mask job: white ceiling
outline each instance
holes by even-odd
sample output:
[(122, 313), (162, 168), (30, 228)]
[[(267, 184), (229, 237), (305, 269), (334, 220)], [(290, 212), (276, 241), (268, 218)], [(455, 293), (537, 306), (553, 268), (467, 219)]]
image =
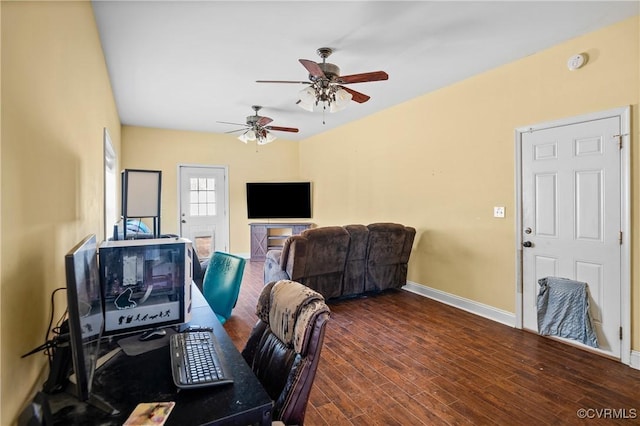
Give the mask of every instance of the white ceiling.
[[(461, 1), (100, 1), (93, 0), (94, 11), (121, 122), (126, 125), (222, 133), (239, 128), (216, 121), (244, 123), (247, 115), (254, 114), (250, 105), (263, 105), (261, 115), (273, 118), (271, 125), (300, 128), (299, 134), (274, 132), (276, 136), (290, 140), (301, 140), (526, 56), (640, 13), (638, 1), (513, 1), (509, 2)], [(307, 112), (295, 105), (298, 91), (305, 85), (255, 83), (259, 79), (307, 81), (308, 73), (297, 60), (301, 58), (321, 62), (315, 49), (326, 46), (335, 49), (328, 61), (339, 66), (343, 75), (382, 70), (389, 74), (389, 80), (348, 85), (353, 89), (372, 96), (368, 102), (361, 104), (351, 102), (347, 109), (333, 114), (321, 112)]]

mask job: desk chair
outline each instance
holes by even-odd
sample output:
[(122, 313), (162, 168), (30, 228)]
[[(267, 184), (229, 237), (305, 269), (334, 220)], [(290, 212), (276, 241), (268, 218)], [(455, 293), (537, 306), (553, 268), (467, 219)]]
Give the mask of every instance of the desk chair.
[(259, 318), (250, 335), (242, 354), (274, 402), (273, 415), (274, 424), (303, 425), (306, 408), (319, 360), (325, 332), (325, 328), (330, 312), (322, 295), (299, 283), (287, 279), (269, 283), (264, 287), (258, 301), (256, 312)]
[(208, 303), (222, 324), (231, 316), (232, 311), (237, 301), (242, 280), (244, 268), (246, 263), (245, 259), (231, 254), (216, 251), (212, 254), (203, 279), (203, 294)]

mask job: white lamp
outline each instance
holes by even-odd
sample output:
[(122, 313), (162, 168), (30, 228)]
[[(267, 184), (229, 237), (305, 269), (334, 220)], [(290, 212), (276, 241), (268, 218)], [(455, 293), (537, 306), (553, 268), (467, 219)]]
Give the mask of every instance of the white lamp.
[(257, 139), (257, 144), (260, 145), (264, 145), (273, 141), (277, 138), (274, 136), (269, 132), (265, 132), (265, 136)]
[(300, 99), (297, 103), (300, 107), (308, 111), (312, 112), (316, 99), (316, 95), (314, 90), (309, 86), (299, 92)]
[(254, 141), (256, 140), (256, 136), (255, 132), (251, 129), (250, 129), (237, 138), (246, 144), (249, 141)]
[(238, 139), (246, 144), (248, 143), (247, 132), (246, 132), (242, 134), (238, 137)]
[(345, 109), (346, 107), (352, 99), (352, 94), (345, 90), (341, 88), (335, 92), (335, 101), (331, 102), (330, 107), (330, 112), (336, 112)]

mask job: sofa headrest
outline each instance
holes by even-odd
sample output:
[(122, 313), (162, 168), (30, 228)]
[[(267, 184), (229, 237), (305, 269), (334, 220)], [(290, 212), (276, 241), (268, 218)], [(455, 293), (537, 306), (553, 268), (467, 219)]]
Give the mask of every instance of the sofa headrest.
[(326, 227), (311, 228), (303, 231), (300, 235), (310, 240), (315, 239), (320, 239), (335, 238), (338, 236), (344, 236), (348, 237), (348, 232), (341, 226), (324, 226)]
[(281, 340), (287, 347), (292, 348), (298, 353), (302, 353), (306, 348), (306, 343), (315, 319), (322, 312), (330, 312), (321, 294), (297, 282), (289, 280), (282, 280), (269, 283), (263, 288), (257, 304), (256, 313), (260, 320), (268, 324), (273, 334)]

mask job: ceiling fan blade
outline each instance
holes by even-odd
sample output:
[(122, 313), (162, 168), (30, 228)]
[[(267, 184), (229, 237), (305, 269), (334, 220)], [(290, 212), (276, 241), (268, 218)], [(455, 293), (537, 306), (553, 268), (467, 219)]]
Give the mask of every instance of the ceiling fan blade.
[(344, 86), (338, 86), (342, 89), (343, 89), (348, 92), (352, 95), (352, 100), (359, 103), (363, 103), (369, 100), (370, 96), (364, 94)]
[(228, 124), (240, 126), (246, 126), (246, 124), (241, 123), (229, 122), (221, 121), (217, 121), (217, 123), (226, 124)]
[(338, 82), (342, 84), (358, 83), (374, 81), (387, 80), (389, 75), (383, 71), (376, 71), (374, 72), (362, 73), (338, 77)]
[(229, 133), (233, 133), (241, 131), (246, 131), (250, 128), (246, 127), (245, 128), (237, 129), (229, 131), (224, 132), (225, 134)]
[(266, 126), (265, 129), (270, 130), (281, 131), (288, 132), (292, 132), (296, 133), (299, 132), (299, 129), (295, 128), (288, 127), (274, 126)]
[(308, 81), (297, 81), (277, 80), (256, 80), (257, 83), (285, 83), (304, 84), (312, 84)]
[(325, 74), (317, 63), (313, 61), (304, 59), (299, 59), (299, 61), (307, 70), (313, 77), (321, 78), (325, 78)]
[(268, 117), (260, 117), (257, 123), (260, 126), (264, 126), (268, 124), (274, 120)]

